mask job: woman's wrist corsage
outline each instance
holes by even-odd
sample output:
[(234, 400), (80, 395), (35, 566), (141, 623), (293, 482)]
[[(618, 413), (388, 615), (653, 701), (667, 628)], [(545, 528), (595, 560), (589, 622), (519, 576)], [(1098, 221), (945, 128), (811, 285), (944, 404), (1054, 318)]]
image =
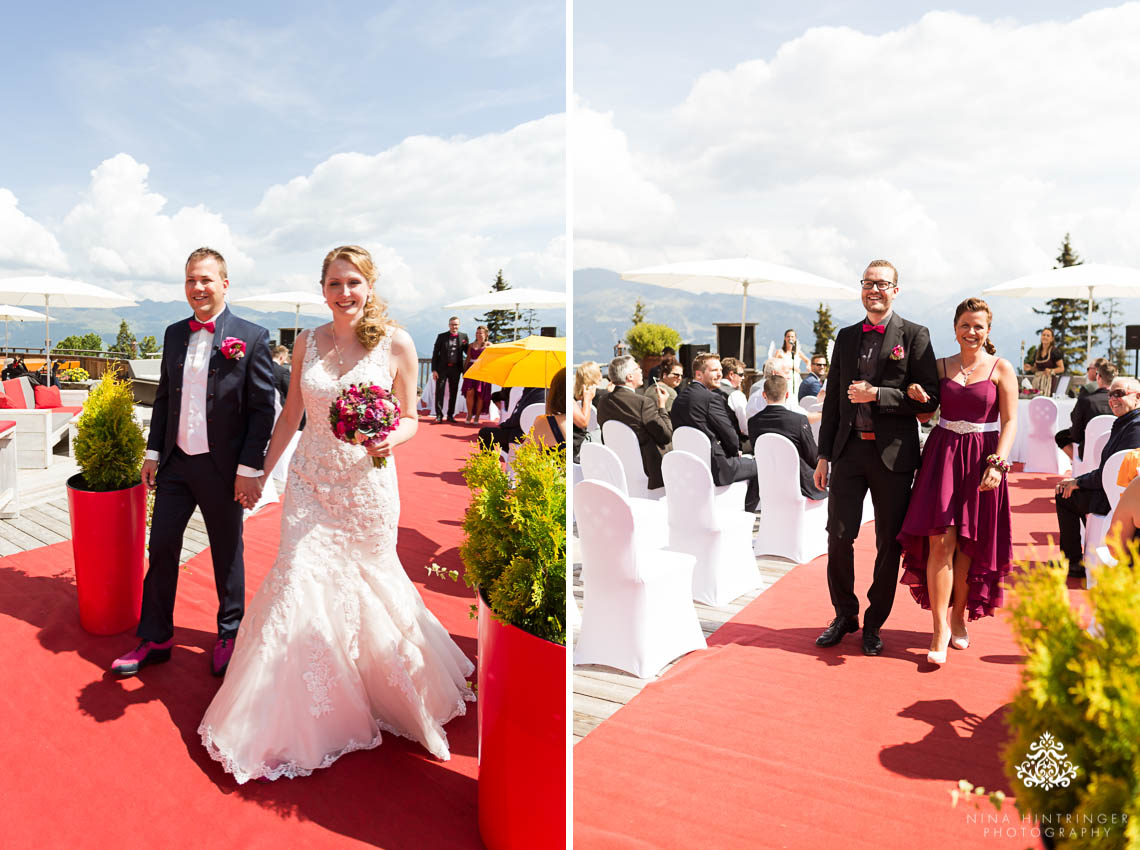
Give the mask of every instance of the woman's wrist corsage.
[(1012, 467), (1011, 463), (996, 454), (991, 454), (986, 459), (987, 466), (995, 468), (1003, 475), (1011, 471)]

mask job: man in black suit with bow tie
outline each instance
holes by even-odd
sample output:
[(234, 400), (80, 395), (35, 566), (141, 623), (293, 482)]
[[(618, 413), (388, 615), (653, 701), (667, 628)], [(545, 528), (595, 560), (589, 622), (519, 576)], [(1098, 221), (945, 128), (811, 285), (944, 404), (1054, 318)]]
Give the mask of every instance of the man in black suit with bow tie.
[[(879, 633), (893, 606), (902, 549), (897, 540), (909, 502), (912, 480), (921, 458), (916, 414), (933, 412), (938, 404), (938, 375), (927, 328), (902, 318), (891, 309), (899, 288), (896, 268), (884, 259), (870, 262), (861, 280), (862, 301), (868, 315), (864, 321), (840, 330), (836, 338), (823, 408), (814, 483), (818, 489), (828, 489), (828, 585), (836, 617), (815, 642), (820, 647), (836, 646), (845, 634), (858, 630), (859, 602), (854, 590), (854, 541), (860, 529), (865, 494), (870, 490), (874, 508), (877, 554), (863, 622), (862, 649), (866, 655), (881, 655), (883, 646)], [(914, 402), (905, 391), (911, 383), (919, 383), (929, 398), (925, 403)]]
[(445, 389), (449, 392), (447, 422), (455, 423), (454, 413), (463, 364), (469, 345), (467, 334), (459, 332), (460, 320), (454, 316), (449, 318), (449, 330), (438, 335), (433, 348), (432, 361), (432, 378), (435, 383), (435, 411), (437, 424), (443, 421), (443, 398)]
[(229, 283), (224, 257), (212, 248), (199, 248), (190, 255), (185, 266), (185, 293), (195, 317), (171, 325), (165, 331), (160, 380), (156, 392), (142, 476), (149, 489), (157, 489), (149, 545), (149, 567), (144, 584), (138, 648), (114, 661), (111, 670), (121, 676), (135, 675), (141, 667), (168, 660), (173, 642), (173, 615), (183, 533), (196, 506), (201, 508), (210, 542), (219, 607), (217, 618), (218, 636), (211, 659), (214, 676), (224, 675), (244, 610), (243, 511), (256, 505), (262, 488), (262, 467), (274, 420), (274, 382), (267, 330), (232, 314), (224, 302)]

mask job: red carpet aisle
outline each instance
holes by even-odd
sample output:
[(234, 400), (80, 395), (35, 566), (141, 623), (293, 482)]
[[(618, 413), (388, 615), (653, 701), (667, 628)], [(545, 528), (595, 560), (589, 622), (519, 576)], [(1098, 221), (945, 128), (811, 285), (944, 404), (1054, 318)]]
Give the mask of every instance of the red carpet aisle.
[[(942, 669), (926, 662), (931, 619), (900, 585), (891, 617), (883, 634), (887, 654), (876, 659), (862, 656), (858, 632), (833, 649), (819, 649), (812, 643), (832, 615), (827, 594), (824, 557), (794, 569), (712, 636), (709, 650), (690, 655), (574, 747), (575, 847), (701, 847), (794, 848), (1025, 847), (1039, 843), (1027, 837), (1002, 838), (994, 832), (1019, 826), (1015, 809), (1005, 809), (1006, 823), (984, 823), (991, 810), (951, 809), (948, 791), (960, 779), (1008, 791), (998, 754), (1006, 735), (1001, 715), (1017, 682), (1020, 658), (1004, 618), (989, 618), (970, 624), (971, 648), (952, 654)], [(1013, 491), (1015, 540), (1022, 545), (1056, 528), (1047, 476), (1016, 475)], [(873, 557), (873, 525), (865, 525), (856, 545), (857, 587), (864, 605)]]
[[(217, 605), (208, 550), (189, 562), (181, 575), (176, 616), (176, 647), (171, 661), (122, 682), (103, 674), (110, 662), (133, 643), (132, 636), (92, 637), (78, 627), (70, 542), (0, 560), (0, 660), (5, 680), (0, 699), (0, 821), (4, 848), (237, 848), (352, 847), (371, 845), (387, 848), (479, 847), (476, 808), (476, 704), (446, 726), (453, 754), (450, 762), (437, 762), (418, 745), (390, 735), (374, 750), (350, 754), (312, 777), (238, 786), (206, 754), (196, 734), (197, 725), (218, 684), (208, 670)], [(398, 554), (426, 601), (470, 658), (476, 657), (475, 622), (467, 617), (471, 598), (466, 586), (428, 576), (423, 568), (431, 558), (447, 567), (462, 569), (457, 554), (467, 490), (458, 471), (475, 432), (471, 428), (424, 424), (418, 437), (397, 453), (402, 502)], [(272, 506), (246, 524), (247, 596), (251, 596), (274, 561), (279, 533), (280, 507)]]

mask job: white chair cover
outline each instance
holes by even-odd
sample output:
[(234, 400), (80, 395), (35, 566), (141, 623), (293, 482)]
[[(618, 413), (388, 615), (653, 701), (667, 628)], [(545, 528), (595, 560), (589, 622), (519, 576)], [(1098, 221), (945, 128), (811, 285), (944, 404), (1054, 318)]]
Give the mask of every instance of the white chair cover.
[(625, 670), (639, 677), (654, 677), (667, 663), (688, 652), (707, 646), (691, 599), (694, 556), (665, 549), (648, 549), (638, 546), (634, 514), (624, 496), (613, 486), (600, 481), (587, 480), (577, 485), (574, 496), (579, 522), (584, 596), (581, 627), (574, 653), (574, 664), (599, 664)]
[(711, 473), (699, 458), (687, 452), (675, 450), (663, 457), (663, 474), (667, 496), (670, 550), (688, 552), (697, 559), (693, 575), (692, 599), (711, 605), (721, 606), (760, 586), (761, 580), (752, 550), (751, 541), (755, 515), (742, 509), (732, 510), (719, 507), (715, 500)]
[(1055, 435), (1057, 428), (1058, 406), (1053, 399), (1039, 396), (1031, 399), (1028, 407), (1029, 419), (1024, 449), (1025, 464), (1024, 471), (1028, 473), (1038, 473), (1059, 474), (1070, 466), (1069, 458), (1056, 446)]
[(804, 411), (811, 413), (819, 411), (822, 407), (822, 403), (816, 396), (807, 396), (798, 402), (800, 406)]
[[(1110, 530), (1110, 521), (1124, 488), (1117, 484), (1117, 480), (1123, 460), (1131, 450), (1123, 450), (1115, 453), (1106, 461), (1102, 475), (1102, 485), (1109, 502), (1109, 512), (1105, 515), (1091, 513), (1086, 517), (1084, 541), (1084, 559), (1086, 568), (1098, 565), (1100, 561), (1097, 550), (1106, 544), (1106, 537)], [(1095, 580), (1091, 580), (1095, 585)]]
[(759, 555), (777, 555), (802, 564), (827, 551), (827, 500), (814, 501), (805, 498), (800, 491), (799, 460), (797, 449), (787, 437), (775, 434), (761, 434), (755, 444), (760, 501), (760, 523), (754, 542), (754, 554)]
[[(1111, 414), (1103, 414), (1092, 418), (1086, 425), (1085, 432), (1085, 448), (1084, 457), (1078, 457), (1078, 452), (1074, 449), (1073, 469), (1072, 473), (1073, 477), (1090, 471), (1099, 467), (1101, 451), (1116, 417)], [(1105, 441), (1096, 442), (1100, 436), (1105, 436)]]
[(614, 451), (621, 460), (624, 468), (628, 495), (637, 498), (660, 498), (665, 495), (664, 487), (650, 491), (648, 477), (644, 467), (636, 433), (627, 425), (616, 420), (610, 420), (602, 425), (603, 443)]
[[(622, 461), (610, 447), (599, 443), (583, 443), (580, 453), (581, 468), (584, 480), (602, 481), (612, 486), (628, 499), (630, 506), (638, 520), (638, 532), (642, 535), (641, 544), (651, 548), (661, 548), (668, 545), (668, 521), (665, 500), (630, 498), (628, 494), (627, 481)], [(575, 518), (578, 509), (575, 505)]]
[[(711, 473), (711, 443), (707, 435), (698, 429), (688, 426), (674, 427), (672, 446), (674, 451), (684, 451), (697, 457)], [(747, 481), (739, 481), (726, 485), (715, 486), (715, 492), (718, 505), (728, 509), (743, 509), (747, 493)]]

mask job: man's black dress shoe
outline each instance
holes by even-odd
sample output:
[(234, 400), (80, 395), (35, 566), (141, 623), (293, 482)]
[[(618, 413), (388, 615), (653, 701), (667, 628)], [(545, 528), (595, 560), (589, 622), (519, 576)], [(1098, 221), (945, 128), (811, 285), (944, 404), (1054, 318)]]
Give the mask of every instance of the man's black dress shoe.
[(862, 650), (865, 655), (872, 656), (877, 656), (881, 654), (883, 650), (883, 643), (879, 636), (879, 629), (864, 627), (862, 637)]
[(446, 421), (450, 424), (456, 424), (456, 420), (454, 416), (449, 416)]
[(845, 634), (854, 632), (859, 630), (858, 620), (857, 616), (839, 616), (834, 619), (820, 636), (815, 641), (816, 645), (822, 647), (831, 647), (837, 645)]

